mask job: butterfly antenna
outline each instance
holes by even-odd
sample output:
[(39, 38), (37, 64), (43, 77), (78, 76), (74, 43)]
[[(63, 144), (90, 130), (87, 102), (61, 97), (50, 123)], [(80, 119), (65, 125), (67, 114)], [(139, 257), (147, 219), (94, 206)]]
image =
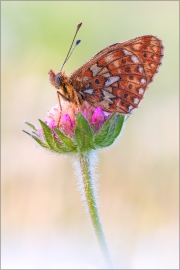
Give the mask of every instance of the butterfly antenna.
[[(73, 50), (72, 47), (77, 34), (82, 24), (82, 22), (78, 23), (76, 31), (72, 42), (70, 48), (64, 61), (60, 70), (61, 72), (65, 64), (71, 55), (75, 48), (80, 42), (82, 40), (77, 40), (73, 48)], [(71, 50), (72, 48), (72, 51)]]
[[(68, 60), (72, 54), (77, 45), (81, 42), (81, 40), (77, 40), (71, 52), (64, 62), (63, 65), (63, 67)], [(62, 68), (61, 69), (62, 71)]]

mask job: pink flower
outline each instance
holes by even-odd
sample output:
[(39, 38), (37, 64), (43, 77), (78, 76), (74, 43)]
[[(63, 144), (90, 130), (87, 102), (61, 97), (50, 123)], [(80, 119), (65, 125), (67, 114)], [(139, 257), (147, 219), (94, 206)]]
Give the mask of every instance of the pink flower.
[[(99, 107), (95, 108), (91, 106), (86, 102), (85, 101), (82, 108), (78, 107), (73, 104), (66, 101), (61, 101), (61, 113), (60, 110), (59, 104), (53, 106), (47, 114), (45, 122), (52, 130), (55, 128), (59, 129), (71, 138), (74, 138), (74, 132), (76, 124), (76, 113), (81, 112), (89, 123), (91, 127), (93, 127), (95, 133), (98, 132), (101, 127), (106, 120), (107, 118), (107, 114), (105, 114), (103, 110)], [(42, 135), (42, 129), (39, 129), (39, 134)]]
[(66, 101), (61, 101), (61, 108), (57, 105), (53, 106), (47, 114), (45, 121), (39, 120), (41, 128), (37, 129), (34, 125), (26, 121), (25, 123), (33, 129), (32, 133), (25, 131), (24, 132), (30, 136), (42, 147), (48, 149), (53, 152), (62, 154), (63, 153), (81, 153), (88, 152), (92, 150), (98, 149), (110, 146), (115, 140), (119, 135), (123, 126), (125, 116), (117, 113), (109, 114), (105, 113), (100, 107), (95, 108), (91, 106), (85, 101), (82, 106), (78, 107), (73, 104)]
[(91, 117), (90, 122), (91, 126), (93, 126), (95, 130), (96, 133), (99, 129), (100, 129), (103, 124), (105, 120), (105, 115), (103, 111), (100, 107), (96, 107), (98, 108), (95, 108)]

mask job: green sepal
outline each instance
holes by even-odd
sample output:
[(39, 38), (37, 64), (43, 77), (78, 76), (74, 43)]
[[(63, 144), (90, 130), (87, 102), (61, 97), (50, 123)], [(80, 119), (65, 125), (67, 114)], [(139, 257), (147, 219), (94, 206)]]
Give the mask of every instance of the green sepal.
[(110, 128), (114, 122), (116, 117), (116, 113), (117, 112), (113, 113), (109, 119), (104, 123), (100, 129), (96, 134), (94, 140), (96, 145), (101, 147), (102, 144), (103, 146), (103, 143), (107, 140), (108, 134)]
[(111, 145), (119, 135), (120, 134), (124, 123), (125, 117), (125, 115), (121, 114), (119, 115), (118, 113), (115, 125), (112, 136), (111, 137), (112, 143), (111, 141)]
[(63, 146), (57, 141), (55, 140), (53, 132), (50, 127), (46, 125), (43, 121), (39, 120), (40, 123), (43, 130), (45, 139), (47, 143), (49, 146), (50, 150), (52, 150), (54, 152), (61, 153), (65, 153), (70, 152), (70, 150)]
[(107, 147), (108, 146), (112, 144), (118, 136), (119, 135), (123, 125), (124, 119), (124, 115), (120, 115), (115, 112), (111, 116), (102, 126), (98, 133), (95, 136), (94, 141), (97, 148)]
[(47, 145), (39, 139), (39, 138), (32, 134), (24, 130), (22, 130), (23, 132), (27, 134), (35, 140), (40, 146), (44, 148), (49, 149), (49, 146)]
[(24, 121), (26, 124), (34, 130), (37, 131), (37, 128), (35, 127), (36, 126), (27, 121)]
[(40, 138), (40, 135), (37, 133), (33, 131), (32, 130), (32, 134), (39, 138)]
[(59, 129), (54, 128), (54, 132), (55, 131), (57, 135), (64, 144), (69, 150), (70, 151), (76, 151), (76, 146), (75, 142), (68, 137), (63, 134)]
[(84, 114), (78, 113), (76, 116), (76, 120), (75, 137), (78, 149), (81, 152), (86, 152), (92, 149), (95, 149), (95, 146), (93, 140), (93, 131), (90, 126), (88, 122), (83, 115)]

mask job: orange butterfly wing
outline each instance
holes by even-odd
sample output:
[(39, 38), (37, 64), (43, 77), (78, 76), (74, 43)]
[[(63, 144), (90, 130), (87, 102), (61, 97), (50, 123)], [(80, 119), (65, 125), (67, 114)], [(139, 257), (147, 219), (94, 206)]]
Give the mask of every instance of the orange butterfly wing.
[(100, 106), (104, 111), (111, 112), (117, 111), (121, 113), (128, 114), (135, 108), (136, 108), (141, 100), (148, 85), (152, 80), (155, 74), (158, 70), (159, 65), (161, 65), (161, 59), (163, 55), (163, 46), (161, 40), (153, 36), (142, 36), (125, 42), (113, 44), (107, 47), (98, 53), (90, 60), (81, 67), (72, 73), (69, 78), (69, 81), (76, 90), (76, 91), (81, 93), (85, 100), (95, 107)]

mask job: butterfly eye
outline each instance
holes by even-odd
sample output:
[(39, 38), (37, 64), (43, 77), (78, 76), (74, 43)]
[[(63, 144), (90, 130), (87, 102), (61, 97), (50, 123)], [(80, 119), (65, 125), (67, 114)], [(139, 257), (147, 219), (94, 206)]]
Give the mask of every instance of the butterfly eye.
[(61, 86), (61, 79), (62, 77), (59, 73), (57, 76), (56, 74), (54, 81), (55, 79), (55, 83), (59, 86)]

